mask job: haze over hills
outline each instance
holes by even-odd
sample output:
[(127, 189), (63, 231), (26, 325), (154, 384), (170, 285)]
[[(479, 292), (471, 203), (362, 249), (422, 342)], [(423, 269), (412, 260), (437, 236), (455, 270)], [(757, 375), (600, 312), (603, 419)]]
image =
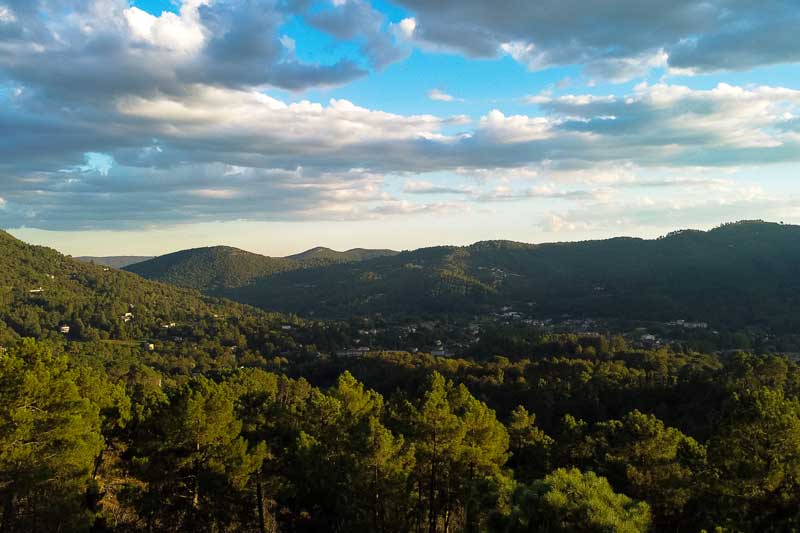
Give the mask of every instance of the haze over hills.
[(397, 255), (399, 252), (388, 249), (373, 249), (355, 248), (341, 252), (324, 247), (316, 247), (300, 253), (287, 256), (286, 258), (296, 260), (304, 263), (308, 265), (315, 265), (319, 266), (327, 264), (342, 263), (361, 261), (381, 257)]
[(153, 258), (153, 256), (79, 256), (74, 259), (109, 267), (120, 269), (133, 264), (148, 260)]

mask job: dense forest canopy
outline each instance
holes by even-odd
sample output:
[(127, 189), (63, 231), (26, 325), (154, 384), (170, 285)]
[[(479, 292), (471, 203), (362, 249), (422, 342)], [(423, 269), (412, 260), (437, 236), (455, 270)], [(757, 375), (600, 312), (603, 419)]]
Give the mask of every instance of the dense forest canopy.
[[(627, 532), (664, 531), (790, 531), (800, 529), (800, 365), (783, 355), (736, 352), (703, 353), (686, 346), (636, 347), (620, 336), (547, 333), (500, 329), (484, 336), (463, 359), (383, 349), (342, 357), (336, 352), (352, 340), (350, 325), (271, 313), (62, 256), (53, 250), (30, 246), (0, 232), (0, 529), (4, 531), (428, 531), (544, 531)], [(505, 250), (511, 245), (485, 242), (481, 247)]]

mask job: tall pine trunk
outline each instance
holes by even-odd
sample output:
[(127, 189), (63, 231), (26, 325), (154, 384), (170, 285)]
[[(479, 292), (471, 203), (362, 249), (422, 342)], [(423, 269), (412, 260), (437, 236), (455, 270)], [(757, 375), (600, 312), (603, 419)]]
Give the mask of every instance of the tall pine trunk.
[(256, 475), (256, 481), (257, 499), (258, 507), (259, 529), (260, 533), (266, 533), (265, 520), (264, 501), (262, 487), (261, 476), (261, 472), (259, 468)]

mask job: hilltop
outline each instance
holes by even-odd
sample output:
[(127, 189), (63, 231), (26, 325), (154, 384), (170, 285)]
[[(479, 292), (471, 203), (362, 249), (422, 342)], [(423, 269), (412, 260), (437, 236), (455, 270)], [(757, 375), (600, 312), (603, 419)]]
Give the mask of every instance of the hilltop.
[(397, 255), (399, 252), (388, 249), (374, 249), (354, 248), (342, 252), (323, 247), (316, 247), (300, 253), (287, 256), (286, 258), (298, 261), (310, 266), (320, 266), (328, 264), (362, 261), (381, 257)]
[(223, 289), (245, 285), (255, 278), (301, 268), (301, 263), (291, 259), (269, 257), (226, 246), (213, 246), (180, 251), (168, 254), (126, 267), (125, 270), (132, 272), (146, 278), (213, 293)]

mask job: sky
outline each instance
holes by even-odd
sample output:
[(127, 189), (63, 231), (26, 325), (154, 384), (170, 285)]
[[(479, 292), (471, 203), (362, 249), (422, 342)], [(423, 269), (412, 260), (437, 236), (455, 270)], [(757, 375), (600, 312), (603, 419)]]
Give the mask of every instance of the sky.
[(403, 249), (495, 239), (542, 242), (628, 236), (655, 237), (680, 228), (707, 228), (738, 219), (762, 219), (800, 224), (800, 12), (796, 0), (594, 0), (151, 0), (0, 0), (0, 226), (22, 239), (75, 255), (156, 255), (190, 247), (224, 244), (270, 255), (284, 255), (319, 245), (335, 248), (372, 247)]

